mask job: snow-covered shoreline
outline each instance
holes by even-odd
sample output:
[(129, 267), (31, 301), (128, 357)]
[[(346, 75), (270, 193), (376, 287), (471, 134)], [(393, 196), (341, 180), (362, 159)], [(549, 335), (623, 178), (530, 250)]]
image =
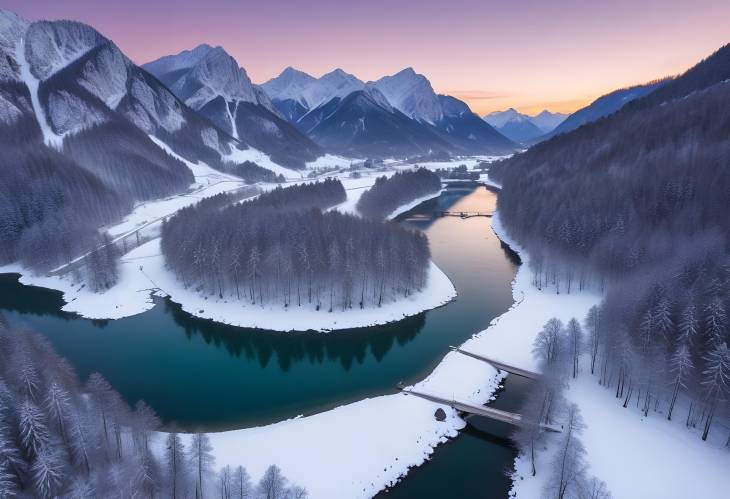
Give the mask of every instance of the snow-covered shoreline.
[[(277, 463), (287, 477), (307, 488), (313, 498), (371, 497), (384, 488), (392, 486), (413, 467), (423, 464), (438, 445), (457, 435), (465, 423), (451, 408), (411, 396), (396, 394), (366, 399), (314, 415), (296, 418), (265, 426), (211, 434), (217, 466), (243, 464), (254, 476), (261, 475), (268, 464)], [(531, 288), (529, 267), (522, 264), (512, 284), (515, 304), (487, 328), (463, 344), (463, 349), (488, 355), (528, 369), (535, 369), (530, 353), (533, 338), (547, 318), (556, 315), (550, 306), (556, 295)], [(85, 294), (98, 297), (83, 304), (93, 311), (105, 310), (104, 315), (127, 316), (134, 309), (146, 309), (152, 306), (152, 293), (156, 287), (165, 291), (166, 279), (175, 277), (156, 273), (162, 266), (150, 264), (160, 258), (154, 240), (125, 255), (122, 267), (122, 280), (133, 283), (134, 293), (128, 296), (113, 289), (101, 296), (73, 287), (69, 290), (74, 295)], [(491, 401), (504, 375), (489, 365), (458, 353), (449, 352), (429, 376), (413, 387), (419, 390), (480, 404)], [(492, 220), (493, 231), (527, 262), (529, 256), (508, 238), (497, 215)], [(33, 279), (23, 275), (21, 282), (56, 288), (58, 283), (44, 282), (50, 278)], [(433, 415), (439, 406), (446, 410), (446, 421), (438, 422)], [(66, 310), (80, 305), (78, 296), (72, 296)], [(571, 299), (593, 303), (592, 299), (571, 295)], [(15, 271), (4, 267), (0, 271)]]
[[(218, 466), (243, 464), (255, 476), (261, 474), (269, 463), (276, 462), (287, 477), (307, 488), (313, 498), (367, 498), (397, 483), (412, 467), (422, 465), (439, 445), (456, 436), (465, 423), (452, 408), (411, 396), (395, 394), (370, 398), (310, 416), (296, 418), (265, 426), (210, 434)], [(508, 311), (493, 320), (490, 326), (460, 346), (466, 350), (487, 355), (527, 369), (537, 369), (530, 353), (534, 337), (548, 318), (556, 315), (567, 320), (572, 312), (554, 310), (554, 304), (567, 301), (573, 309), (588, 309), (598, 297), (588, 294), (559, 295), (532, 287), (529, 266), (521, 265), (512, 284), (515, 302)], [(455, 352), (449, 352), (426, 378), (413, 386), (417, 390), (481, 404), (491, 401), (505, 374), (485, 363)], [(499, 238), (519, 254), (525, 263), (529, 261), (529, 255), (508, 237), (497, 215), (492, 220), (492, 228)], [(445, 421), (439, 422), (433, 416), (438, 407), (443, 408), (447, 416)]]
[[(432, 262), (428, 271), (428, 282), (424, 289), (407, 297), (401, 297), (382, 306), (343, 311), (336, 308), (330, 313), (327, 306), (318, 311), (313, 304), (285, 307), (278, 304), (261, 306), (228, 296), (220, 299), (214, 296), (205, 296), (184, 287), (166, 267), (156, 237), (123, 255), (119, 268), (119, 282), (105, 293), (95, 293), (73, 281), (70, 275), (62, 277), (55, 276), (33, 275), (17, 263), (0, 267), (0, 273), (21, 273), (20, 283), (62, 291), (65, 304), (61, 309), (91, 319), (119, 319), (145, 312), (154, 306), (153, 296), (168, 296), (191, 315), (230, 325), (286, 332), (311, 330), (324, 332), (381, 325), (400, 320), (445, 305), (456, 297), (456, 290), (447, 276)], [(238, 188), (244, 184), (203, 165), (186, 162), (195, 175), (196, 181), (191, 192), (181, 195), (140, 205), (122, 221), (107, 230), (116, 238), (144, 228), (147, 236), (159, 237), (158, 228), (163, 218), (201, 198)], [(333, 209), (351, 213), (360, 195), (378, 178), (374, 175), (358, 179), (342, 179), (348, 191), (348, 201)], [(396, 211), (403, 212), (413, 208), (415, 201)], [(440, 195), (434, 192), (429, 198)], [(158, 144), (165, 149), (165, 143)]]
[(127, 253), (121, 260), (119, 283), (104, 293), (95, 293), (64, 278), (32, 275), (16, 264), (0, 267), (0, 273), (18, 273), (22, 284), (44, 287), (61, 291), (65, 302), (62, 310), (75, 313), (89, 319), (118, 319), (145, 312), (154, 306), (153, 296), (167, 296), (191, 315), (229, 325), (285, 332), (314, 330), (323, 332), (380, 325), (400, 320), (446, 304), (456, 296), (456, 290), (447, 276), (431, 261), (428, 282), (424, 289), (409, 296), (377, 307), (369, 307), (344, 311), (336, 309), (329, 313), (326, 309), (316, 311), (313, 304), (285, 308), (279, 304), (262, 306), (237, 300), (228, 296), (223, 299), (203, 295), (191, 289), (185, 289), (170, 270), (166, 268), (159, 247), (159, 239), (154, 239)]
[(440, 196), (444, 189), (442, 189), (418, 198), (408, 203), (397, 208), (387, 216), (387, 220), (392, 220), (396, 218), (400, 215), (409, 211), (424, 202), (437, 197)]

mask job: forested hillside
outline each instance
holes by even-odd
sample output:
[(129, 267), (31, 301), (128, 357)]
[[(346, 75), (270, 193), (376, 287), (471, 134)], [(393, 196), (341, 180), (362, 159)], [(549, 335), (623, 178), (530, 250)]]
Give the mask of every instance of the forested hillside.
[(426, 283), (430, 254), (426, 237), (422, 233), (409, 231), (395, 225), (366, 220), (334, 211), (321, 211), (346, 200), (344, 188), (338, 180), (329, 179), (323, 182), (277, 189), (255, 200), (221, 208), (215, 199), (182, 210), (165, 224), (162, 231), (162, 250), (167, 263), (185, 286), (192, 286), (206, 294), (248, 301), (253, 304), (280, 303), (285, 306), (313, 305), (318, 311), (325, 305), (328, 310), (377, 305), (408, 295), (422, 288)]
[(440, 191), (441, 187), (441, 181), (438, 175), (424, 168), (413, 170), (397, 172), (389, 178), (384, 176), (377, 178), (375, 184), (363, 194), (358, 201), (357, 206), (358, 211), (368, 218), (381, 219), (386, 217), (396, 209), (426, 195)]
[(682, 414), (688, 427), (702, 427), (702, 438), (707, 438), (716, 418), (728, 418), (727, 398), (730, 394), (730, 325), (726, 316), (730, 301), (730, 222), (726, 214), (730, 201), (730, 80), (730, 46), (726, 46), (691, 70), (611, 116), (552, 139), (493, 167), (489, 174), (504, 185), (498, 201), (499, 213), (510, 234), (530, 251), (535, 286), (555, 286), (558, 292), (569, 292), (589, 284), (607, 291), (603, 304), (588, 321), (593, 330), (591, 342), (592, 372), (595, 368), (602, 384), (613, 387), (625, 406), (635, 399), (645, 413), (661, 410), (670, 418), (678, 398), (690, 409)]

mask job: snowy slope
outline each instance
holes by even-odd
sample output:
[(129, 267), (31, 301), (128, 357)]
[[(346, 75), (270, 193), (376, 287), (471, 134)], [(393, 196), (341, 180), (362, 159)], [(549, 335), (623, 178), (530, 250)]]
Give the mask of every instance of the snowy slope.
[[(18, 64), (18, 57), (11, 54), (17, 54), (16, 50), (21, 38), (27, 29), (29, 22), (10, 11), (0, 9), (0, 53), (6, 54), (6, 57), (0, 57), (0, 80), (17, 80), (20, 78)], [(10, 59), (7, 55), (11, 55)]]
[(544, 133), (550, 132), (566, 119), (568, 115), (563, 113), (556, 113), (545, 110), (535, 115), (530, 115), (519, 112), (512, 107), (504, 111), (495, 111), (484, 116), (483, 119), (498, 129), (499, 129), (510, 123), (519, 122), (528, 122), (535, 126)]
[(544, 133), (548, 133), (554, 129), (567, 118), (568, 114), (562, 113), (554, 113), (547, 110), (544, 110), (531, 118), (532, 123), (542, 130)]
[(587, 123), (592, 122), (609, 115), (619, 110), (627, 103), (643, 97), (647, 95), (666, 83), (665, 80), (644, 85), (639, 85), (632, 87), (615, 91), (600, 97), (587, 106), (573, 113), (564, 120), (558, 126), (544, 137), (547, 138), (572, 131)]
[(415, 72), (412, 67), (408, 67), (393, 75), (384, 77), (376, 81), (375, 85), (383, 94), (393, 106), (411, 118), (433, 124), (441, 120), (444, 114), (439, 100), (430, 83), (426, 77)]
[(265, 93), (257, 91), (244, 69), (221, 47), (213, 47), (203, 44), (188, 51), (184, 51), (178, 54), (163, 57), (142, 66), (169, 86), (172, 91), (189, 106), (195, 109), (199, 109), (219, 95), (227, 101), (242, 101), (262, 105), (273, 110), (271, 103)]
[[(536, 124), (531, 116), (520, 113), (513, 108), (507, 110), (494, 112), (484, 116), (483, 120), (492, 125), (501, 133), (515, 142), (522, 143), (529, 141), (542, 135), (546, 132)], [(539, 121), (546, 122), (550, 119), (544, 113)]]
[(276, 109), (263, 89), (252, 83), (245, 70), (223, 48), (201, 45), (193, 49), (153, 61), (143, 66), (171, 89), (179, 99), (236, 139), (268, 154), (275, 162), (285, 166), (302, 168), (306, 162), (315, 160), (321, 153), (317, 145), (291, 125)]
[(336, 97), (342, 98), (352, 92), (364, 88), (364, 83), (354, 76), (338, 68), (318, 78), (313, 77), (301, 71), (288, 67), (278, 76), (260, 85), (274, 102), (296, 101), (307, 110), (311, 110)]
[(439, 135), (434, 128), (412, 119), (390, 106), (378, 89), (368, 85), (365, 89), (353, 92), (343, 99), (335, 98), (304, 116), (301, 121), (306, 127), (311, 137), (329, 151), (349, 157), (364, 157), (387, 158), (426, 154), (436, 151), (448, 153), (456, 148)]
[[(614, 498), (627, 499), (660, 498), (664, 499), (713, 498), (723, 497), (723, 492), (730, 490), (730, 454), (724, 446), (724, 435), (715, 441), (702, 441), (699, 434), (685, 428), (686, 407), (678, 407), (671, 422), (662, 414), (651, 413), (647, 419), (632, 403), (626, 408), (614, 397), (616, 392), (598, 385), (597, 378), (584, 371), (575, 380), (571, 380), (565, 394), (569, 401), (578, 404), (586, 426), (580, 438), (585, 448), (589, 472), (604, 481)], [(510, 497), (517, 499), (531, 499), (541, 496), (546, 483), (546, 470), (556, 452), (556, 440), (550, 437), (547, 449), (540, 449), (536, 457), (537, 475), (532, 477), (529, 457), (520, 455), (515, 462), (516, 473)], [(590, 359), (583, 358), (584, 366)]]

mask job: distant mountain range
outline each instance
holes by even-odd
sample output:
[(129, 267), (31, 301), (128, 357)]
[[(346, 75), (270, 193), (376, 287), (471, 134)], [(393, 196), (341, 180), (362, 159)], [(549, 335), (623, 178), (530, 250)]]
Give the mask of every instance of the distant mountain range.
[(527, 143), (550, 132), (566, 119), (567, 114), (555, 113), (545, 110), (536, 115), (532, 116), (518, 112), (514, 108), (510, 108), (504, 111), (497, 111), (486, 115), (483, 119), (494, 127), (501, 133), (512, 140), (519, 143)]
[(613, 91), (598, 98), (588, 105), (569, 115), (557, 113), (552, 113), (546, 110), (535, 116), (530, 116), (520, 113), (513, 108), (488, 114), (483, 118), (501, 133), (512, 140), (528, 147), (535, 144), (549, 139), (557, 135), (568, 133), (586, 124), (591, 123), (617, 112), (630, 102), (635, 101), (653, 93), (672, 79), (664, 79)]
[(599, 119), (614, 113), (630, 102), (643, 97), (649, 94), (663, 85), (668, 80), (662, 80), (645, 84), (617, 90), (600, 97), (587, 106), (573, 113), (550, 132), (539, 138), (539, 141), (545, 140), (557, 135), (567, 133), (578, 128), (587, 123), (593, 122)]
[(296, 123), (303, 115), (336, 97), (342, 98), (354, 91), (364, 89), (364, 83), (354, 76), (338, 68), (318, 78), (314, 78), (308, 74), (288, 66), (279, 76), (268, 81), (261, 86), (271, 99), (275, 107), (292, 123)]
[(293, 68), (287, 68), (277, 77), (264, 83), (261, 87), (270, 95), (273, 106), (303, 132), (328, 151), (355, 156), (390, 157), (431, 154), (465, 155), (482, 154), (506, 154), (519, 147), (473, 113), (465, 103), (455, 98), (436, 94), (427, 78), (410, 68), (367, 84), (339, 68), (317, 79)]
[(237, 140), (242, 141), (268, 154), (273, 160), (287, 167), (300, 168), (307, 162), (312, 161), (322, 154), (321, 149), (286, 120), (273, 105), (265, 91), (251, 82), (244, 69), (221, 47), (212, 47), (208, 45), (200, 45), (194, 49), (158, 59), (142, 66), (154, 75), (186, 104)]

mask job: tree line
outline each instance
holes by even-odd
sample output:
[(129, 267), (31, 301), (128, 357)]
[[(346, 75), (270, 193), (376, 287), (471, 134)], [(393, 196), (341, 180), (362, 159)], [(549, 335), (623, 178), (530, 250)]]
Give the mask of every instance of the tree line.
[[(536, 472), (536, 452), (545, 446), (548, 436), (540, 425), (562, 425), (562, 432), (557, 438), (556, 452), (548, 472), (545, 497), (609, 498), (605, 484), (586, 475), (585, 452), (579, 438), (583, 427), (577, 406), (565, 403), (563, 392), (569, 381), (581, 372), (590, 372), (604, 388), (609, 389), (622, 407), (637, 407), (646, 417), (651, 413), (671, 420), (681, 407), (685, 427), (698, 429), (702, 439), (707, 439), (713, 425), (725, 431), (730, 421), (730, 354), (726, 336), (719, 336), (718, 325), (727, 320), (724, 307), (711, 298), (706, 310), (698, 310), (692, 302), (682, 301), (673, 305), (663, 289), (680, 289), (676, 287), (656, 287), (648, 295), (634, 303), (637, 298), (628, 284), (623, 288), (614, 290), (603, 305), (591, 307), (583, 323), (574, 318), (566, 324), (555, 318), (550, 319), (535, 338), (533, 353), (539, 360), (543, 374), (530, 388), (520, 410), (524, 422), (512, 436), (520, 452), (530, 460), (533, 476)], [(626, 327), (625, 318), (637, 321), (635, 327)], [(611, 310), (619, 306), (628, 306), (630, 310)], [(711, 284), (711, 293), (723, 291)], [(694, 294), (677, 292), (684, 299)], [(730, 447), (730, 432), (724, 444)], [(722, 419), (723, 425), (713, 424)]]
[(287, 179), (281, 174), (276, 174), (270, 170), (267, 169), (260, 166), (257, 163), (247, 160), (242, 163), (230, 165), (218, 169), (228, 172), (241, 178), (248, 184), (252, 184), (260, 182), (277, 183), (283, 183)]
[[(625, 408), (634, 401), (647, 416), (650, 411), (664, 413), (669, 420), (675, 417), (677, 403), (681, 404), (687, 428), (700, 428), (703, 441), (707, 438), (717, 418), (730, 423), (730, 350), (730, 325), (727, 314), (730, 294), (730, 260), (716, 255), (706, 255), (700, 259), (684, 259), (682, 263), (656, 269), (648, 277), (627, 279), (611, 286), (600, 309), (592, 313), (605, 317), (603, 329), (612, 332), (606, 335), (599, 329), (592, 356), (600, 363), (599, 380), (602, 385), (616, 388), (616, 397), (621, 399)], [(730, 446), (730, 434), (725, 442)]]
[(696, 246), (695, 242), (715, 238), (727, 244), (730, 240), (730, 222), (723, 209), (730, 201), (730, 170), (726, 167), (729, 148), (726, 138), (730, 132), (730, 111), (723, 104), (730, 96), (730, 84), (721, 83), (702, 91), (655, 107), (636, 106), (552, 139), (491, 167), (490, 176), (504, 184), (497, 203), (500, 215), (513, 236), (531, 252), (538, 273), (562, 282), (562, 289), (566, 289), (571, 278), (574, 284), (583, 276), (596, 275), (609, 280), (619, 279), (639, 270), (671, 260), (678, 248)]
[(387, 224), (333, 211), (321, 212), (347, 199), (340, 180), (329, 179), (321, 182), (274, 189), (252, 201), (211, 209), (202, 203), (182, 210), (163, 225), (161, 246), (167, 264), (186, 287), (192, 287), (206, 294), (248, 301), (253, 304), (280, 303), (285, 307), (309, 304), (320, 310), (349, 309), (355, 307), (378, 306), (420, 290), (426, 284), (430, 255), (427, 238), (420, 232), (407, 230), (395, 224)]
[[(533, 353), (539, 360), (542, 376), (531, 384), (520, 409), (523, 422), (511, 436), (521, 454), (529, 460), (533, 477), (539, 472), (547, 474), (542, 497), (553, 499), (610, 499), (611, 495), (603, 481), (587, 473), (586, 452), (581, 439), (585, 425), (577, 405), (567, 402), (563, 393), (569, 379), (576, 376), (581, 368), (580, 361), (584, 346), (583, 326), (574, 318), (565, 326), (560, 320), (553, 318), (547, 322), (534, 341)], [(546, 447), (550, 438), (554, 451), (547, 468), (538, 470), (536, 463), (536, 453)], [(558, 426), (562, 429), (559, 434), (550, 434), (543, 429), (542, 425)], [(587, 327), (592, 326), (589, 315)]]
[(382, 176), (377, 178), (375, 184), (360, 197), (357, 204), (357, 209), (365, 217), (382, 220), (399, 207), (429, 194), (437, 192), (441, 189), (441, 181), (438, 175), (424, 168), (413, 170), (399, 171), (390, 177)]
[[(629, 105), (617, 113), (550, 140), (492, 166), (489, 175), (504, 185), (497, 202), (500, 215), (511, 235), (529, 251), (534, 286), (552, 288), (563, 294), (592, 285), (606, 292), (604, 303), (592, 314), (600, 319), (600, 335), (591, 337), (591, 363), (602, 385), (612, 388), (623, 405), (635, 404), (646, 414), (657, 412), (673, 419), (681, 406), (687, 427), (700, 429), (701, 438), (708, 438), (718, 418), (726, 419), (729, 378), (727, 346), (730, 341), (730, 325), (727, 320), (730, 258), (730, 221), (725, 213), (730, 201), (730, 142), (730, 109), (724, 104), (730, 97), (730, 84), (724, 81), (729, 65), (718, 68), (715, 55), (684, 75), (661, 86), (661, 100), (652, 94)], [(730, 56), (730, 46), (718, 52), (726, 62)]]
[(244, 498), (290, 499), (307, 497), (306, 489), (288, 483), (278, 467), (272, 465), (256, 485), (244, 468), (227, 466), (216, 472), (209, 437), (203, 433), (192, 434), (186, 446), (180, 434), (172, 432), (164, 436), (164, 451), (160, 452), (153, 443), (159, 436), (160, 421), (151, 408), (141, 401), (131, 408), (103, 377), (95, 372), (83, 384), (66, 360), (58, 355), (44, 337), (25, 330), (11, 329), (0, 316), (0, 498), (61, 498), (138, 497), (178, 499), (216, 497), (225, 499)]

